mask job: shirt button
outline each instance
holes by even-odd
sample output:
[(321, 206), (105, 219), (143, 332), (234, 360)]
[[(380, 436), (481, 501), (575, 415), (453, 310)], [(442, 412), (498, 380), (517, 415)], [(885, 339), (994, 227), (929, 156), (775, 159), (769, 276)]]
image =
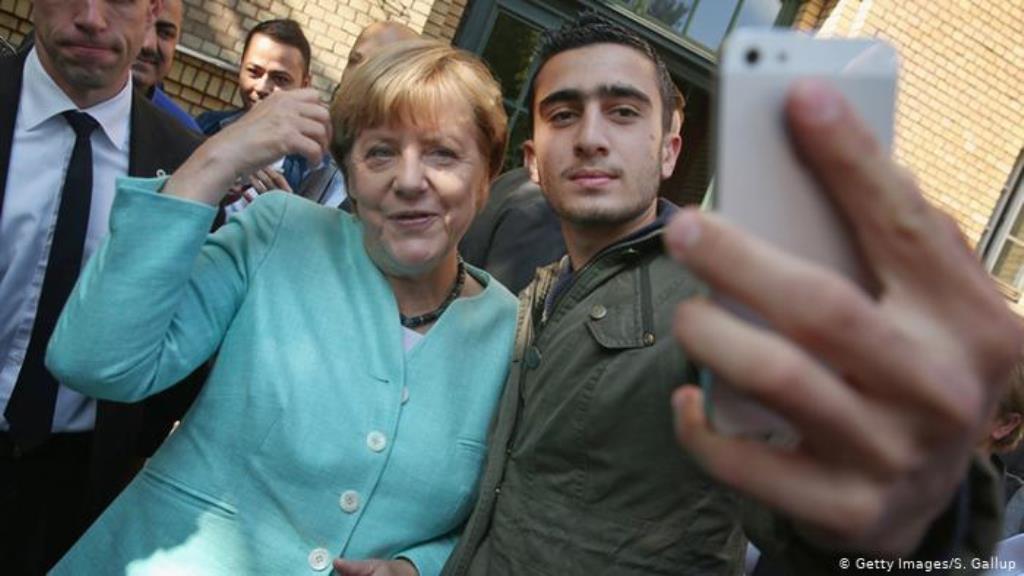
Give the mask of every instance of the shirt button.
[(643, 341), (644, 345), (649, 346), (653, 345), (655, 342), (655, 334), (648, 332), (643, 335)]
[(387, 447), (387, 440), (385, 435), (379, 431), (373, 431), (368, 434), (366, 441), (369, 449), (374, 452), (381, 452)]
[(407, 386), (406, 386), (402, 388), (401, 397), (401, 404), (404, 404), (403, 405), (407, 403), (409, 399), (409, 391)]
[(607, 315), (607, 309), (603, 305), (597, 304), (591, 308), (590, 317), (595, 320), (600, 320)]
[(343, 492), (339, 500), (339, 505), (344, 512), (351, 514), (359, 510), (360, 502), (360, 498), (358, 492), (351, 490)]
[(316, 571), (321, 572), (327, 569), (331, 564), (331, 559), (330, 554), (325, 548), (316, 548), (309, 553), (308, 562), (311, 568)]

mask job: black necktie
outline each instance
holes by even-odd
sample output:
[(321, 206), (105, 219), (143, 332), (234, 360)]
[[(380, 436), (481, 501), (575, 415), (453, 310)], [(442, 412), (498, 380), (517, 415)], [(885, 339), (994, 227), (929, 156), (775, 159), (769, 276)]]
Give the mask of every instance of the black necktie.
[(60, 313), (77, 279), (83, 259), (84, 245), (88, 226), (92, 188), (92, 150), (90, 136), (99, 124), (88, 114), (68, 110), (62, 114), (77, 135), (61, 192), (59, 210), (30, 341), (17, 381), (5, 411), (12, 438), (22, 450), (28, 451), (42, 443), (50, 434), (59, 384), (46, 369), (44, 363), (46, 348)]

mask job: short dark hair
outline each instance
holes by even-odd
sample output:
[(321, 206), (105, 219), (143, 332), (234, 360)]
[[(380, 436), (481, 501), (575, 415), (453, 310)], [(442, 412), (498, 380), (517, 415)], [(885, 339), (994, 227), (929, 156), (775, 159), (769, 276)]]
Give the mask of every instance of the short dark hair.
[(253, 38), (256, 34), (263, 34), (278, 43), (293, 47), (299, 50), (303, 58), (304, 64), (304, 72), (308, 75), (310, 70), (311, 58), (311, 50), (310, 45), (299, 23), (290, 19), (274, 19), (260, 22), (249, 31), (244, 42), (242, 54), (246, 53)]
[(528, 95), (530, 131), (533, 129), (533, 110), (536, 80), (544, 66), (551, 58), (563, 52), (598, 44), (618, 44), (636, 50), (645, 56), (655, 65), (660, 99), (662, 104), (662, 118), (664, 131), (669, 131), (673, 111), (680, 106), (677, 96), (678, 90), (674, 84), (664, 62), (647, 42), (632, 32), (607, 20), (596, 12), (588, 11), (582, 14), (574, 21), (567, 23), (557, 30), (550, 30), (544, 33), (539, 47), (538, 56), (539, 63), (534, 73)]

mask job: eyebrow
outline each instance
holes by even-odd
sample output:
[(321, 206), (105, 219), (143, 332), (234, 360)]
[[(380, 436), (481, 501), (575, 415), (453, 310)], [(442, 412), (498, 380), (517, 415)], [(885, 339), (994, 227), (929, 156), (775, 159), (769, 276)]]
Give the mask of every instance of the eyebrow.
[(540, 101), (537, 108), (542, 109), (559, 103), (576, 102), (581, 102), (591, 98), (606, 99), (631, 99), (640, 101), (648, 105), (652, 104), (651, 98), (642, 91), (630, 85), (622, 84), (604, 84), (591, 91), (586, 91), (575, 89), (568, 89), (558, 90), (548, 95)]

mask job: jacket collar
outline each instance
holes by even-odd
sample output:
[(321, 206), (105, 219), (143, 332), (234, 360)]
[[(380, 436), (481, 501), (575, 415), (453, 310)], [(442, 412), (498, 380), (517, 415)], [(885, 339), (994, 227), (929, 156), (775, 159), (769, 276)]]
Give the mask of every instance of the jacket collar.
[(545, 310), (550, 311), (559, 297), (573, 284), (573, 280), (581, 273), (608, 256), (622, 252), (646, 250), (650, 248), (652, 244), (656, 247), (660, 247), (661, 240), (660, 236), (671, 217), (679, 210), (678, 206), (663, 198), (657, 198), (656, 219), (625, 237), (601, 250), (579, 271), (573, 270), (568, 256), (564, 256), (552, 269), (555, 276), (551, 289), (547, 293), (545, 299)]
[(19, 55), (0, 58), (0, 213), (2, 210), (7, 178), (18, 106), (22, 83), (22, 74), (27, 54), (17, 54)]

